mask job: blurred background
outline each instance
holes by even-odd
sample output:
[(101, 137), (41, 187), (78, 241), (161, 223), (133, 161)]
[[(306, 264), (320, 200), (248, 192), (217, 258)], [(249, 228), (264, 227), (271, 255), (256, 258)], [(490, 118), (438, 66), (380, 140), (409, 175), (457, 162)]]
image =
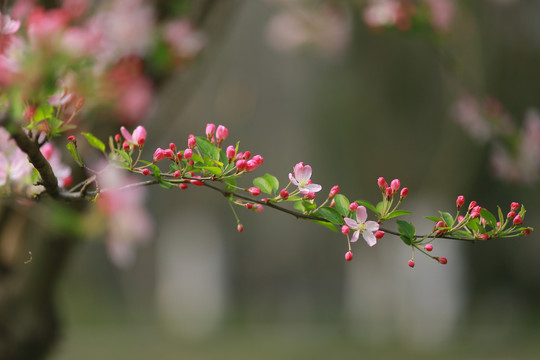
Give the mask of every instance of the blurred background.
[[(153, 241), (139, 249), (133, 267), (119, 270), (108, 259), (102, 241), (80, 243), (59, 289), (64, 335), (51, 359), (285, 359), (353, 356), (365, 358), (532, 359), (540, 357), (540, 275), (538, 235), (475, 244), (436, 240), (434, 254), (449, 258), (444, 267), (425, 257), (418, 257), (414, 270), (407, 266), (411, 251), (397, 238), (387, 235), (373, 249), (361, 242), (354, 245), (354, 261), (345, 263), (346, 243), (343, 236), (268, 208), (261, 214), (239, 211), (245, 232), (237, 233), (235, 220), (225, 199), (205, 188), (169, 192), (157, 187), (149, 189), (148, 204), (156, 223)], [(453, 212), (458, 194), (493, 211), (499, 204), (505, 212), (513, 200), (528, 206), (526, 224), (536, 228), (540, 192), (536, 178), (506, 178), (493, 160), (493, 141), (473, 136), (459, 124), (459, 101), (465, 96), (498, 98), (503, 111), (519, 128), (534, 108), (539, 109), (540, 3), (526, 0), (456, 1), (452, 22), (442, 41), (414, 31), (369, 28), (358, 11), (347, 9), (340, 12), (340, 27), (318, 45), (291, 49), (283, 35), (288, 22), (278, 18), (291, 1), (237, 1), (226, 1), (212, 11), (206, 26), (208, 45), (198, 65), (169, 81), (147, 126), (149, 147), (166, 146), (171, 140), (182, 144), (189, 134), (202, 134), (207, 122), (228, 126), (230, 144), (240, 140), (242, 148), (264, 156), (264, 167), (256, 170), (257, 177), (269, 171), (284, 184), (295, 163), (302, 161), (314, 167), (313, 181), (323, 185), (324, 194), (336, 183), (349, 198), (378, 201), (377, 177), (397, 178), (411, 191), (403, 207), (415, 213), (406, 219), (428, 232), (432, 223), (422, 218), (441, 210)], [(334, 21), (327, 13), (321, 18)]]

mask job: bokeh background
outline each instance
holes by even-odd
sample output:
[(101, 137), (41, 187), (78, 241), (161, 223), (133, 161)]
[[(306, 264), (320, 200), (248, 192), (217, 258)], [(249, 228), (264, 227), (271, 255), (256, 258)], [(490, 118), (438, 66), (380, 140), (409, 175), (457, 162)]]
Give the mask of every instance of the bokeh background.
[[(540, 357), (540, 271), (538, 235), (473, 244), (436, 240), (434, 253), (449, 258), (445, 266), (419, 256), (412, 271), (407, 265), (411, 251), (397, 238), (387, 235), (373, 249), (360, 242), (354, 246), (355, 259), (349, 264), (342, 259), (347, 247), (343, 236), (268, 208), (261, 214), (240, 210), (244, 233), (236, 233), (236, 223), (225, 199), (205, 188), (182, 191), (149, 190), (148, 203), (156, 223), (154, 241), (139, 249), (135, 265), (122, 271), (110, 263), (102, 241), (81, 243), (59, 288), (64, 336), (51, 359), (286, 359), (352, 356), (356, 358), (533, 359)], [(285, 183), (295, 163), (302, 161), (314, 167), (313, 181), (323, 185), (323, 193), (338, 183), (350, 199), (378, 200), (377, 177), (398, 178), (410, 191), (404, 207), (416, 213), (406, 218), (425, 232), (432, 224), (422, 217), (453, 208), (457, 194), (491, 209), (517, 201), (528, 206), (526, 225), (538, 226), (539, 188), (537, 182), (509, 182), (492, 175), (490, 144), (471, 137), (454, 119), (455, 104), (464, 92), (497, 98), (519, 127), (529, 109), (540, 108), (539, 62), (540, 58), (540, 3), (532, 1), (456, 1), (457, 9), (444, 46), (434, 46), (430, 38), (413, 32), (393, 30), (375, 31), (368, 29), (357, 12), (346, 13), (351, 35), (343, 51), (332, 53), (310, 48), (281, 51), (271, 46), (268, 25), (280, 10), (279, 1), (225, 1), (213, 11), (206, 26), (209, 43), (199, 63), (191, 70), (169, 80), (148, 123), (148, 147), (166, 146), (170, 141), (183, 142), (190, 133), (202, 134), (206, 122), (227, 125), (230, 141), (240, 140), (242, 148), (264, 155), (265, 162), (256, 175), (269, 172)]]

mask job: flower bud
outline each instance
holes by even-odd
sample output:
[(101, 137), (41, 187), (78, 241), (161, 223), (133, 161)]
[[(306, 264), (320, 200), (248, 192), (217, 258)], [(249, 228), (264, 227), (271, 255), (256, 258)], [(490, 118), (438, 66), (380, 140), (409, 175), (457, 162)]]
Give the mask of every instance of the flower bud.
[(461, 208), (464, 204), (465, 200), (464, 196), (461, 195), (457, 197), (456, 204), (458, 210), (461, 209)]
[(380, 239), (384, 237), (385, 233), (384, 231), (380, 230), (378, 231), (376, 231), (374, 235), (377, 238), (375, 239)]
[(121, 136), (120, 134), (116, 134), (114, 137), (115, 142), (118, 144), (122, 143), (121, 142)]
[(530, 235), (531, 231), (531, 229), (527, 228), (525, 229), (521, 232), (525, 235)]
[(122, 146), (122, 147), (124, 151), (129, 151), (130, 149), (130, 145), (125, 139)]
[(349, 234), (350, 230), (350, 229), (347, 225), (343, 225), (341, 228), (341, 230), (342, 234), (346, 235)]
[(414, 268), (415, 264), (415, 263), (412, 259), (408, 261), (408, 266), (412, 268)]
[(188, 165), (193, 166), (194, 165), (194, 161), (192, 160), (190, 160), (188, 164)]
[(329, 207), (333, 207), (331, 208), (335, 207), (335, 199), (334, 197), (331, 201), (330, 205), (329, 206)]
[(512, 202), (511, 205), (511, 209), (512, 211), (516, 211), (518, 210), (520, 205), (518, 205), (520, 204), (516, 202)]
[(254, 207), (254, 211), (257, 213), (261, 213), (264, 209), (262, 205), (258, 204), (254, 204), (253, 207)]
[(384, 178), (383, 177), (379, 177), (378, 180), (378, 185), (380, 189), (384, 192), (388, 186), (388, 185)]
[(257, 162), (252, 159), (253, 160), (248, 160), (246, 164), (246, 171), (249, 172), (250, 172), (256, 169), (258, 166)]
[(513, 211), (511, 211), (507, 214), (507, 218), (510, 219), (514, 218), (516, 215), (517, 214)]
[(241, 231), (242, 233), (244, 229), (243, 225), (239, 223), (237, 226), (237, 231), (241, 233)]
[(162, 151), (164, 152), (163, 153), (164, 157), (169, 159), (174, 160), (176, 156), (175, 155), (171, 149), (166, 149)]
[(433, 249), (433, 245), (431, 244), (426, 244), (424, 247), (425, 250), (429, 252), (431, 252)]
[(255, 155), (252, 160), (256, 161), (259, 166), (261, 166), (263, 164), (264, 160), (264, 158), (260, 155)]
[(338, 185), (332, 187), (329, 194), (329, 198), (332, 197), (334, 197), (339, 193), (340, 189)]
[(359, 204), (355, 202), (351, 202), (353, 203), (350, 203), (349, 208), (351, 212), (352, 212), (356, 211), (359, 205)]
[(236, 166), (238, 170), (238, 171), (242, 171), (246, 169), (247, 163), (247, 161), (242, 159), (243, 160), (239, 160), (236, 162)]
[(477, 206), (477, 202), (475, 201), (471, 201), (468, 208), (469, 213), (473, 208)]
[(458, 217), (458, 223), (462, 221), (464, 218), (464, 216), (460, 215)]
[(230, 163), (233, 160), (236, 154), (236, 150), (234, 146), (231, 145), (227, 147), (226, 151), (226, 155)]
[(484, 240), (488, 240), (489, 238), (488, 234), (480, 234), (478, 237), (479, 239)]
[(174, 152), (176, 152), (176, 147), (174, 143), (170, 143), (169, 145), (169, 149)]
[(289, 196), (289, 192), (285, 189), (283, 189), (280, 191), (280, 195), (283, 200), (287, 200)]
[(253, 195), (255, 196), (260, 195), (261, 191), (261, 189), (257, 187), (252, 187), (248, 189), (248, 193), (249, 192)]
[(190, 148), (184, 150), (183, 157), (188, 160), (192, 158), (193, 154), (193, 150)]
[(443, 264), (447, 264), (447, 259), (444, 257), (435, 257), (435, 258), (439, 263), (445, 265)]
[(154, 150), (154, 162), (157, 162), (163, 160), (165, 158), (165, 154), (163, 154), (163, 149), (161, 148), (157, 148), (155, 152)]
[(205, 184), (200, 180), (196, 179), (192, 179), (191, 181), (190, 179), (190, 183), (191, 183), (197, 186), (202, 186)]
[(243, 155), (243, 159), (245, 160), (249, 160), (251, 157), (251, 152), (249, 151), (245, 151)]
[(180, 184), (179, 185), (180, 189), (185, 190), (188, 188), (188, 184), (186, 183), (182, 183)]
[(353, 253), (350, 251), (348, 251), (345, 255), (345, 260), (347, 261), (351, 261), (353, 258)]
[(142, 169), (141, 173), (145, 176), (150, 175), (150, 170), (147, 168), (143, 169)]
[(305, 194), (304, 198), (309, 200), (313, 200), (314, 199), (316, 195), (315, 192), (307, 192), (309, 193)]
[(523, 222), (522, 217), (519, 215), (518, 215), (514, 218), (513, 223), (513, 225), (521, 225)]
[(215, 124), (209, 123), (206, 126), (206, 135), (208, 140), (210, 140), (213, 136), (215, 132), (216, 126), (215, 128)]
[(179, 178), (181, 174), (179, 170), (175, 171), (173, 175), (174, 177), (175, 178)]
[(393, 192), (391, 188), (389, 187), (387, 187), (385, 193), (386, 193), (386, 197), (389, 199), (393, 194)]
[(196, 146), (197, 142), (196, 138), (192, 135), (189, 135), (188, 140), (188, 146), (191, 150), (192, 149)]
[(228, 129), (222, 125), (219, 125), (216, 131), (216, 133), (215, 135), (218, 146), (220, 146), (223, 141), (227, 138), (228, 134)]
[(393, 193), (395, 193), (399, 190), (400, 186), (400, 182), (399, 179), (393, 179), (390, 186), (391, 188)]
[(404, 199), (408, 194), (408, 187), (407, 189), (406, 187), (402, 189), (400, 195), (400, 200)]
[(71, 135), (73, 136), (68, 136), (67, 140), (74, 143), (75, 146), (77, 143), (75, 137), (76, 136)]
[(248, 210), (251, 210), (253, 206), (253, 204), (249, 203), (248, 203), (245, 205)]

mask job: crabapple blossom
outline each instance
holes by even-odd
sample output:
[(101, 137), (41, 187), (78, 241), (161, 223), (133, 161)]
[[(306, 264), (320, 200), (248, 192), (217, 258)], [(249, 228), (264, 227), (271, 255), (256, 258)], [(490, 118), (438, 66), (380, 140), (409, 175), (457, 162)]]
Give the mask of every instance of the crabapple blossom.
[(531, 231), (528, 227), (527, 229), (524, 229), (522, 233), (525, 235), (530, 235)]
[(247, 172), (250, 172), (254, 170), (259, 166), (257, 162), (256, 161), (252, 159), (247, 161), (246, 166), (245, 168)]
[(519, 203), (515, 202), (512, 202), (511, 205), (511, 210), (513, 211), (517, 211), (519, 208)]
[(192, 149), (196, 146), (197, 141), (195, 137), (192, 135), (191, 134), (188, 138), (188, 146), (191, 150)]
[(431, 244), (426, 244), (424, 248), (425, 248), (426, 251), (431, 252), (433, 249), (433, 245)]
[(390, 186), (391, 188), (393, 193), (396, 193), (399, 189), (401, 184), (400, 183), (399, 179), (393, 179)]
[(244, 228), (245, 227), (241, 224), (238, 224), (237, 227), (237, 231), (239, 232), (243, 232)]
[(193, 154), (193, 150), (189, 148), (184, 151), (183, 156), (184, 158), (189, 160), (190, 159), (192, 158)]
[(347, 261), (351, 261), (353, 258), (353, 253), (350, 251), (348, 251), (345, 255), (345, 260)]
[(289, 196), (289, 192), (285, 189), (283, 189), (280, 191), (280, 195), (283, 200), (287, 200)]
[(458, 210), (461, 209), (461, 208), (464, 204), (465, 200), (464, 196), (461, 195), (457, 197), (456, 201), (456, 205)]
[(310, 192), (317, 192), (323, 189), (321, 185), (309, 183), (310, 177), (311, 179), (312, 171), (311, 166), (307, 165), (305, 166), (303, 162), (299, 162), (294, 168), (294, 176), (289, 172), (289, 178), (292, 184), (298, 187), (299, 191), (304, 194), (308, 194)]
[(380, 230), (378, 231), (376, 231), (375, 234), (374, 233), (376, 239), (380, 239), (384, 237), (385, 233), (384, 231)]
[(157, 148), (154, 153), (153, 157), (153, 161), (154, 163), (160, 161), (165, 158), (164, 150), (160, 148)]
[(251, 159), (254, 161), (259, 165), (257, 166), (261, 166), (263, 164), (264, 160), (262, 156), (260, 155), (256, 155)]
[(336, 185), (332, 187), (329, 194), (329, 198), (332, 197), (336, 196), (339, 192), (340, 189), (338, 185)]
[(355, 211), (356, 211), (359, 205), (359, 204), (355, 202), (351, 202), (353, 203), (350, 203), (349, 207), (350, 211), (354, 212)]
[(523, 222), (522, 217), (519, 215), (518, 215), (514, 218), (513, 223), (513, 225), (521, 225)]
[(120, 129), (120, 130), (124, 138), (128, 143), (132, 145), (136, 145), (141, 147), (144, 145), (146, 137), (147, 137), (147, 133), (146, 129), (142, 126), (137, 126), (131, 135), (123, 125)]
[(379, 177), (377, 182), (380, 189), (384, 192), (388, 186), (388, 185), (384, 178), (383, 177)]
[(225, 126), (221, 125), (219, 125), (216, 130), (215, 135), (217, 141), (217, 145), (220, 146), (223, 141), (228, 137), (228, 130)]
[(166, 149), (162, 151), (164, 152), (163, 153), (164, 157), (169, 159), (174, 160), (176, 156), (175, 156), (174, 152), (170, 149)]
[(414, 268), (415, 264), (414, 259), (413, 261), (412, 259), (408, 261), (408, 265), (409, 267)]
[(509, 211), (511, 212), (508, 212), (507, 217), (509, 219), (511, 219), (515, 217), (516, 215), (517, 214), (513, 211)]
[(445, 265), (443, 264), (447, 264), (447, 259), (444, 257), (435, 257), (435, 258), (439, 263)]
[(346, 235), (349, 234), (350, 230), (350, 229), (347, 225), (343, 225), (341, 228), (341, 230), (342, 234)]
[(407, 189), (406, 187), (402, 189), (400, 195), (400, 199), (404, 199), (408, 194), (408, 187)]
[(247, 190), (253, 195), (256, 196), (261, 194), (261, 189), (258, 187), (252, 187)]
[(211, 123), (208, 123), (206, 126), (205, 132), (208, 140), (210, 140), (214, 135), (216, 128), (215, 124)]
[(183, 190), (186, 190), (188, 188), (188, 184), (186, 183), (181, 183), (180, 185), (179, 183), (179, 188)]
[(379, 228), (379, 224), (374, 221), (367, 221), (367, 209), (363, 206), (359, 206), (356, 213), (356, 221), (350, 218), (344, 218), (345, 223), (350, 229), (355, 231), (351, 239), (351, 242), (356, 242), (361, 234), (364, 239), (369, 246), (373, 246), (377, 243), (377, 239), (374, 234)]
[(226, 152), (227, 157), (230, 163), (233, 160), (236, 154), (236, 150), (234, 146), (231, 145), (227, 147)]
[(178, 170), (176, 170), (173, 174), (174, 178), (179, 178), (181, 174), (182, 173)]
[(247, 165), (247, 161), (242, 159), (236, 162), (236, 164), (235, 164), (239, 172), (245, 170)]
[(140, 172), (145, 176), (150, 175), (150, 170), (147, 168), (144, 169)]

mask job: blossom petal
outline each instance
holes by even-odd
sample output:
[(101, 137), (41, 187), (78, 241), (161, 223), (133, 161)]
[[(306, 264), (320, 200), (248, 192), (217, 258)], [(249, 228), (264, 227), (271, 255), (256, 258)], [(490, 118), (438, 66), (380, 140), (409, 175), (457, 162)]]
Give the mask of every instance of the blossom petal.
[(132, 137), (134, 142), (138, 144), (140, 140), (144, 140), (143, 141), (146, 139), (147, 133), (144, 127), (140, 126), (136, 126), (138, 127), (133, 131), (133, 135)]
[(319, 192), (322, 188), (322, 186), (317, 184), (309, 184), (305, 186), (302, 188), (308, 190), (308, 192)]
[(298, 168), (298, 174), (295, 173), (295, 175), (296, 179), (300, 182), (307, 182), (310, 178), (312, 174), (312, 170), (311, 166), (307, 165)]
[(379, 224), (377, 222), (373, 221), (368, 221), (365, 223), (366, 229), (366, 231), (375, 232), (379, 230)]
[(356, 215), (358, 223), (365, 223), (367, 218), (367, 211), (365, 207), (363, 206), (359, 206), (357, 209), (357, 213)]
[(356, 242), (357, 241), (359, 237), (360, 231), (355, 231), (352, 236), (351, 240), (349, 241), (354, 242)]
[(289, 173), (289, 176), (290, 182), (296, 186), (298, 185), (298, 183), (296, 179), (295, 179), (291, 173)]
[(372, 232), (366, 231), (365, 230), (362, 234), (366, 242), (370, 247), (374, 246), (377, 242), (377, 240), (375, 236)]
[(128, 143), (134, 143), (133, 140), (132, 136), (127, 130), (124, 126), (121, 126), (120, 130), (123, 136)]
[(357, 222), (350, 218), (344, 218), (344, 220), (347, 226), (352, 229), (357, 229), (358, 227), (358, 226)]

